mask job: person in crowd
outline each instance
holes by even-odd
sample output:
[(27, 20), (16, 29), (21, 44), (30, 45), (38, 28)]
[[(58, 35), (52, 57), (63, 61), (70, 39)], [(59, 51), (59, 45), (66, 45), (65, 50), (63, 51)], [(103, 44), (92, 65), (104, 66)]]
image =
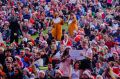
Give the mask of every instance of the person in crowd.
[(47, 79), (45, 75), (45, 72), (41, 70), (41, 71), (38, 72), (38, 79)]
[(60, 66), (60, 68), (59, 68), (63, 73), (63, 77), (66, 79), (72, 78), (71, 77), (71, 65), (72, 61), (69, 55), (69, 52), (70, 48), (66, 48), (61, 58), (62, 63), (61, 61)]
[(78, 30), (78, 26), (76, 17), (73, 13), (72, 15), (71, 13), (70, 18), (68, 22), (68, 26), (69, 24), (68, 29), (70, 36), (73, 36), (74, 31), (77, 31)]
[(63, 20), (60, 18), (58, 13), (55, 13), (54, 15), (53, 24), (52, 35), (54, 38), (55, 39), (59, 41), (61, 40), (62, 34), (62, 30)]
[(11, 44), (15, 39), (15, 42), (19, 43), (18, 42), (19, 31), (20, 32), (21, 32), (20, 29), (21, 31), (20, 26), (16, 17), (14, 16), (10, 18), (12, 19), (9, 21), (11, 21), (9, 27), (11, 31), (10, 42)]
[(54, 71), (51, 63), (49, 63), (48, 66), (48, 70), (46, 71), (46, 75), (48, 79), (54, 79), (55, 77), (55, 69)]
[(79, 79), (81, 74), (79, 68), (79, 62), (76, 61), (74, 65), (74, 68), (72, 68), (71, 77), (73, 79)]

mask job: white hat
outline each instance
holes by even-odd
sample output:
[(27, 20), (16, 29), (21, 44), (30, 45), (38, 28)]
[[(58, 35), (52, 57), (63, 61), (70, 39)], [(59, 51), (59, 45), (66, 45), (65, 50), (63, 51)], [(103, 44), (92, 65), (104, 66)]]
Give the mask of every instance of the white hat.
[(41, 71), (38, 71), (38, 76), (40, 76), (40, 73), (43, 73), (45, 77), (45, 72), (43, 70), (39, 70)]
[(26, 38), (21, 39), (26, 42), (27, 42), (28, 39)]
[(20, 60), (21, 60), (20, 56), (15, 56), (15, 58), (19, 59)]
[(25, 22), (28, 22), (28, 19), (24, 19)]
[(0, 49), (3, 53), (4, 52), (4, 48), (2, 47), (0, 47)]
[(29, 50), (30, 52), (30, 48), (26, 47), (25, 50)]

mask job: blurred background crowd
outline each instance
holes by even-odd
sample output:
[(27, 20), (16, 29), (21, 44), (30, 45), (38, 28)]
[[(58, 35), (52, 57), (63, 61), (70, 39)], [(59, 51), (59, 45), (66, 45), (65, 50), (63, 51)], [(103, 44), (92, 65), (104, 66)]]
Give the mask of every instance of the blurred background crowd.
[[(120, 0), (0, 0), (0, 79), (120, 79)], [(63, 20), (62, 30), (60, 40), (56, 40), (52, 33), (52, 28), (54, 28), (53, 22), (55, 15), (59, 17)], [(71, 58), (70, 53), (71, 50), (82, 50), (81, 54), (85, 58), (75, 59), (75, 60)], [(69, 29), (69, 25), (72, 18), (76, 18), (77, 30), (73, 30), (73, 34), (70, 36)], [(58, 29), (57, 33), (61, 29)], [(75, 17), (71, 17), (74, 15)]]

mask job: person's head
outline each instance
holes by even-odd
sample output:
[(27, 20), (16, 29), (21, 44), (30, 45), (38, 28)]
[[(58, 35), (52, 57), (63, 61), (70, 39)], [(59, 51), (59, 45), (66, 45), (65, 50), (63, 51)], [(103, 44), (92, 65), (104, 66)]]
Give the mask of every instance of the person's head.
[(69, 52), (70, 48), (66, 48), (64, 51), (63, 55), (61, 56), (63, 57), (69, 55)]
[(56, 44), (52, 44), (51, 46), (51, 50), (56, 50), (57, 48)]
[(41, 53), (40, 52), (36, 52), (35, 54), (34, 52), (35, 59), (37, 59), (41, 58)]
[(92, 48), (93, 47), (96, 47), (97, 43), (94, 39), (91, 43)]
[(25, 53), (28, 54), (30, 53), (30, 48), (26, 47), (25, 49)]
[(83, 42), (81, 43), (83, 48), (88, 48), (88, 46), (89, 44), (87, 39), (83, 40), (85, 41), (81, 41)]
[(67, 40), (69, 39), (67, 38), (69, 38), (67, 34), (64, 34), (64, 39)]
[(11, 57), (6, 57), (5, 62), (8, 63), (12, 63), (13, 62), (13, 58)]
[(29, 75), (30, 73), (28, 69), (26, 68), (24, 68), (23, 71), (23, 75)]
[(49, 37), (49, 35), (47, 33), (45, 36), (46, 41)]
[(60, 46), (60, 51), (63, 52), (64, 52), (65, 48), (65, 46), (63, 45)]
[(25, 56), (25, 51), (23, 49), (20, 53), (20, 56), (23, 57)]
[(65, 34), (66, 30), (65, 32), (65, 28), (64, 30), (63, 28), (62, 33)]
[(56, 44), (56, 40), (54, 38), (52, 41), (52, 44)]
[(12, 70), (13, 65), (11, 64), (13, 63), (6, 63), (6, 66), (8, 70)]
[(24, 11), (27, 15), (29, 12), (29, 11), (28, 7), (26, 7), (25, 6)]
[(4, 52), (4, 48), (0, 47), (0, 54), (3, 54)]
[(21, 70), (18, 68), (14, 68), (14, 75), (21, 75)]
[(77, 60), (74, 65), (74, 69), (79, 69), (79, 62)]
[(7, 29), (9, 25), (9, 22), (6, 21), (4, 25), (4, 29)]
[(45, 75), (45, 72), (41, 70), (41, 71), (38, 72), (38, 75), (40, 79), (44, 79)]
[(104, 40), (100, 40), (100, 46), (104, 46), (105, 45), (105, 41)]
[(45, 41), (43, 41), (42, 44), (44, 48), (47, 48), (48, 47), (48, 43)]
[(39, 50), (39, 51), (42, 57), (46, 52), (43, 50)]
[(11, 49), (7, 49), (5, 52), (5, 56), (8, 57), (9, 57), (13, 54), (11, 54)]
[(97, 68), (100, 68), (101, 67), (101, 63), (99, 62), (97, 62), (96, 65)]
[(75, 16), (72, 12), (71, 15), (71, 19), (74, 19)]
[(53, 66), (52, 67), (52, 63), (49, 63), (48, 66), (48, 70), (51, 70)]
[(119, 60), (119, 56), (118, 53), (114, 52), (113, 51), (113, 56), (115, 60)]
[(59, 15), (57, 12), (54, 14), (54, 18), (57, 18)]
[(20, 62), (21, 61), (21, 57), (19, 56), (15, 56), (15, 60), (16, 62)]

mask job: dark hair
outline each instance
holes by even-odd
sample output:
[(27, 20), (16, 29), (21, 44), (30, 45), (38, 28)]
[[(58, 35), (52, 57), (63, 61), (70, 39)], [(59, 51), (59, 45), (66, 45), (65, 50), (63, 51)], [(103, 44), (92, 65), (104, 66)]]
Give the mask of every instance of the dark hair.
[(79, 65), (79, 61), (77, 61), (74, 63), (74, 67), (75, 69), (75, 64), (77, 64), (78, 63)]
[(13, 50), (11, 49), (6, 49), (5, 52), (11, 52)]
[(63, 59), (64, 57), (69, 55), (69, 52), (70, 48), (66, 48), (62, 56)]
[(22, 72), (20, 68), (15, 68), (15, 70), (17, 70), (19, 75), (22, 75)]

